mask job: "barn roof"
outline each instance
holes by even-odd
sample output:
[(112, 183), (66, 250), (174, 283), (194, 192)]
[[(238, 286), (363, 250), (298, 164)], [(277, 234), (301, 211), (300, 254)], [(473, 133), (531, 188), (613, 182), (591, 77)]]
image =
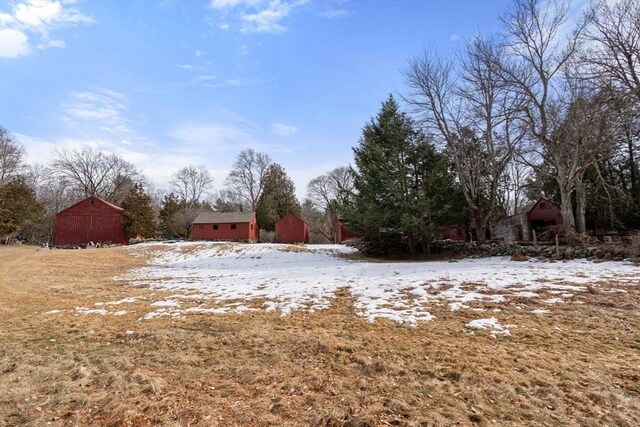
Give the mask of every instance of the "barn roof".
[(298, 220), (309, 226), (309, 224), (297, 215), (289, 211), (281, 218), (276, 222), (279, 222), (283, 220), (288, 216), (292, 216)]
[(541, 197), (530, 207), (532, 208), (528, 209), (527, 214), (531, 214), (536, 207), (537, 207), (539, 203), (544, 202), (554, 205), (556, 207), (560, 208), (560, 206), (556, 203), (554, 201), (550, 200), (545, 197)]
[(107, 202), (107, 201), (96, 196), (89, 196), (72, 205), (62, 210), (55, 215), (57, 215), (62, 213), (75, 207), (92, 198), (120, 213), (123, 213), (124, 209), (111, 203)]
[(255, 212), (222, 212), (204, 211), (199, 214), (193, 223), (196, 224), (227, 223), (247, 223), (252, 221), (255, 216)]

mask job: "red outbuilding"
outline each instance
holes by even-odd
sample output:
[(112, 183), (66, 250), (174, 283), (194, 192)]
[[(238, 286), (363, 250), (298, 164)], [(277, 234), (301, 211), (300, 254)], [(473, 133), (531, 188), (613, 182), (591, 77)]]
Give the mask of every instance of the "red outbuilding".
[(123, 212), (123, 208), (114, 205), (96, 196), (90, 196), (56, 214), (53, 241), (53, 245), (83, 245), (91, 242), (96, 243), (103, 243), (107, 242), (123, 244), (128, 244), (128, 238), (125, 234), (124, 227), (127, 216)]
[(193, 223), (192, 232), (192, 238), (195, 240), (240, 240), (257, 241), (259, 238), (259, 229), (255, 212), (218, 212), (206, 211), (200, 213)]
[(336, 216), (333, 221), (334, 230), (333, 233), (333, 237), (334, 243), (340, 244), (347, 240), (356, 239), (363, 237), (362, 235), (357, 234), (353, 233), (348, 229), (344, 225), (340, 218)]
[(563, 223), (560, 206), (547, 198), (541, 197), (535, 202), (531, 208), (523, 212), (500, 219), (491, 228), (491, 238), (509, 241), (529, 241), (533, 239), (533, 231), (538, 237), (546, 229)]
[(309, 225), (299, 217), (290, 212), (276, 222), (275, 229), (275, 241), (278, 243), (309, 243)]

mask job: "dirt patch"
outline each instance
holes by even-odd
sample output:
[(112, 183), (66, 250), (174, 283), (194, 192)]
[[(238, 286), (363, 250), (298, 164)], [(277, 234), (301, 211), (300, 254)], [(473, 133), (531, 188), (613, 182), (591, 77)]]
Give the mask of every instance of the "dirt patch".
[[(161, 318), (138, 322), (152, 302), (170, 298), (173, 292), (132, 287), (111, 278), (145, 263), (145, 257), (132, 257), (125, 247), (95, 250), (42, 251), (29, 247), (0, 247), (0, 425), (136, 425), (260, 425), (372, 426), (381, 425), (433, 426), (471, 425), (640, 425), (640, 291), (637, 286), (617, 284), (579, 295), (580, 304), (568, 303), (543, 306), (552, 313), (535, 315), (530, 312), (537, 307), (512, 300), (500, 305), (500, 324), (516, 326), (508, 337), (492, 338), (487, 331), (466, 329), (464, 324), (479, 317), (477, 312), (465, 309), (451, 312), (446, 304), (428, 307), (436, 319), (413, 327), (385, 320), (370, 323), (357, 315), (349, 291), (339, 288), (329, 308), (313, 313), (298, 310), (286, 317), (262, 311), (239, 314), (192, 314), (181, 319)], [(76, 306), (102, 308), (94, 303), (120, 300), (127, 297), (139, 298), (116, 308), (127, 308), (124, 316), (82, 315), (75, 311)]]

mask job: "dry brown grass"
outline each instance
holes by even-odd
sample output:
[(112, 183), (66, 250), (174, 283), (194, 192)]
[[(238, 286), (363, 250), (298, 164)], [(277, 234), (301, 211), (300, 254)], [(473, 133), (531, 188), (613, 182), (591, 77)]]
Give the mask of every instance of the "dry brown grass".
[[(130, 296), (162, 298), (160, 291), (128, 287), (110, 278), (146, 261), (118, 248), (78, 251), (39, 251), (30, 247), (0, 247), (0, 425), (81, 425), (114, 426), (162, 425), (177, 426), (258, 425), (372, 426), (377, 425), (439, 426), (458, 425), (605, 425), (640, 426), (640, 296), (638, 287), (625, 286), (626, 293), (613, 292), (607, 285), (598, 285), (599, 292), (575, 295), (583, 304), (551, 305), (552, 315), (534, 315), (529, 310), (542, 306), (541, 298), (518, 298), (505, 304), (485, 303), (483, 309), (500, 308), (500, 323), (517, 325), (508, 337), (491, 338), (486, 331), (469, 332), (463, 325), (480, 314), (467, 309), (451, 313), (446, 306), (432, 306), (437, 319), (414, 328), (387, 321), (371, 323), (355, 315), (352, 298), (346, 290), (340, 290), (330, 308), (315, 314), (297, 312), (287, 317), (261, 312), (238, 315), (193, 315), (178, 320), (163, 318), (137, 322), (148, 309), (149, 299), (127, 305), (129, 313), (121, 317), (74, 314), (72, 308)], [(57, 314), (42, 314), (53, 309), (72, 310)]]

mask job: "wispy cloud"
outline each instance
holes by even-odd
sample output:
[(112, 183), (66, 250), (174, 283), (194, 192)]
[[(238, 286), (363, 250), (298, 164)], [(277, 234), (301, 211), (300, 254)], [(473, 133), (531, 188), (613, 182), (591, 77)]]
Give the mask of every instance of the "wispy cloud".
[(192, 152), (215, 147), (219, 149), (236, 148), (250, 145), (256, 142), (254, 137), (255, 127), (244, 124), (216, 123), (188, 123), (179, 126), (169, 131), (167, 135), (179, 141), (182, 152)]
[(92, 17), (84, 14), (69, 2), (53, 0), (27, 0), (22, 2), (11, 4), (11, 10), (0, 12), (0, 57), (9, 58), (17, 58), (28, 54), (33, 51), (32, 45), (36, 45), (40, 49), (46, 49), (50, 47), (63, 48), (67, 44), (61, 39), (52, 39), (50, 35), (61, 28), (83, 24), (90, 24), (94, 22)]
[(100, 129), (112, 133), (117, 133), (126, 134), (131, 133), (130, 125), (130, 121), (125, 118), (124, 114), (127, 109), (126, 104), (126, 97), (120, 93), (106, 89), (100, 89), (93, 91), (79, 91), (71, 93), (69, 102), (62, 105), (65, 115), (66, 120), (74, 123), (81, 122), (92, 122), (92, 126), (96, 126)]
[(271, 131), (275, 134), (279, 136), (289, 136), (294, 134), (297, 132), (297, 128), (293, 126), (284, 124), (282, 123), (275, 123), (271, 125)]
[(458, 41), (460, 38), (459, 34), (455, 33), (453, 34), (451, 34), (449, 38), (450, 41)]
[(216, 76), (212, 75), (201, 75), (195, 78), (196, 81), (211, 81), (216, 79)]
[(340, 18), (348, 16), (350, 13), (348, 10), (344, 9), (330, 9), (332, 10), (327, 10), (320, 12), (320, 16), (324, 18), (331, 19)]
[(259, 84), (265, 82), (265, 80), (257, 78), (234, 78), (228, 79), (218, 82), (208, 81), (200, 81), (204, 87), (208, 87), (215, 88), (232, 87), (251, 86)]
[(232, 28), (237, 28), (244, 33), (273, 33), (273, 34), (285, 32), (287, 28), (282, 22), (296, 9), (303, 5), (307, 4), (309, 0), (211, 0), (209, 5), (219, 16), (219, 20), (215, 25), (220, 29), (224, 31), (228, 31)]

